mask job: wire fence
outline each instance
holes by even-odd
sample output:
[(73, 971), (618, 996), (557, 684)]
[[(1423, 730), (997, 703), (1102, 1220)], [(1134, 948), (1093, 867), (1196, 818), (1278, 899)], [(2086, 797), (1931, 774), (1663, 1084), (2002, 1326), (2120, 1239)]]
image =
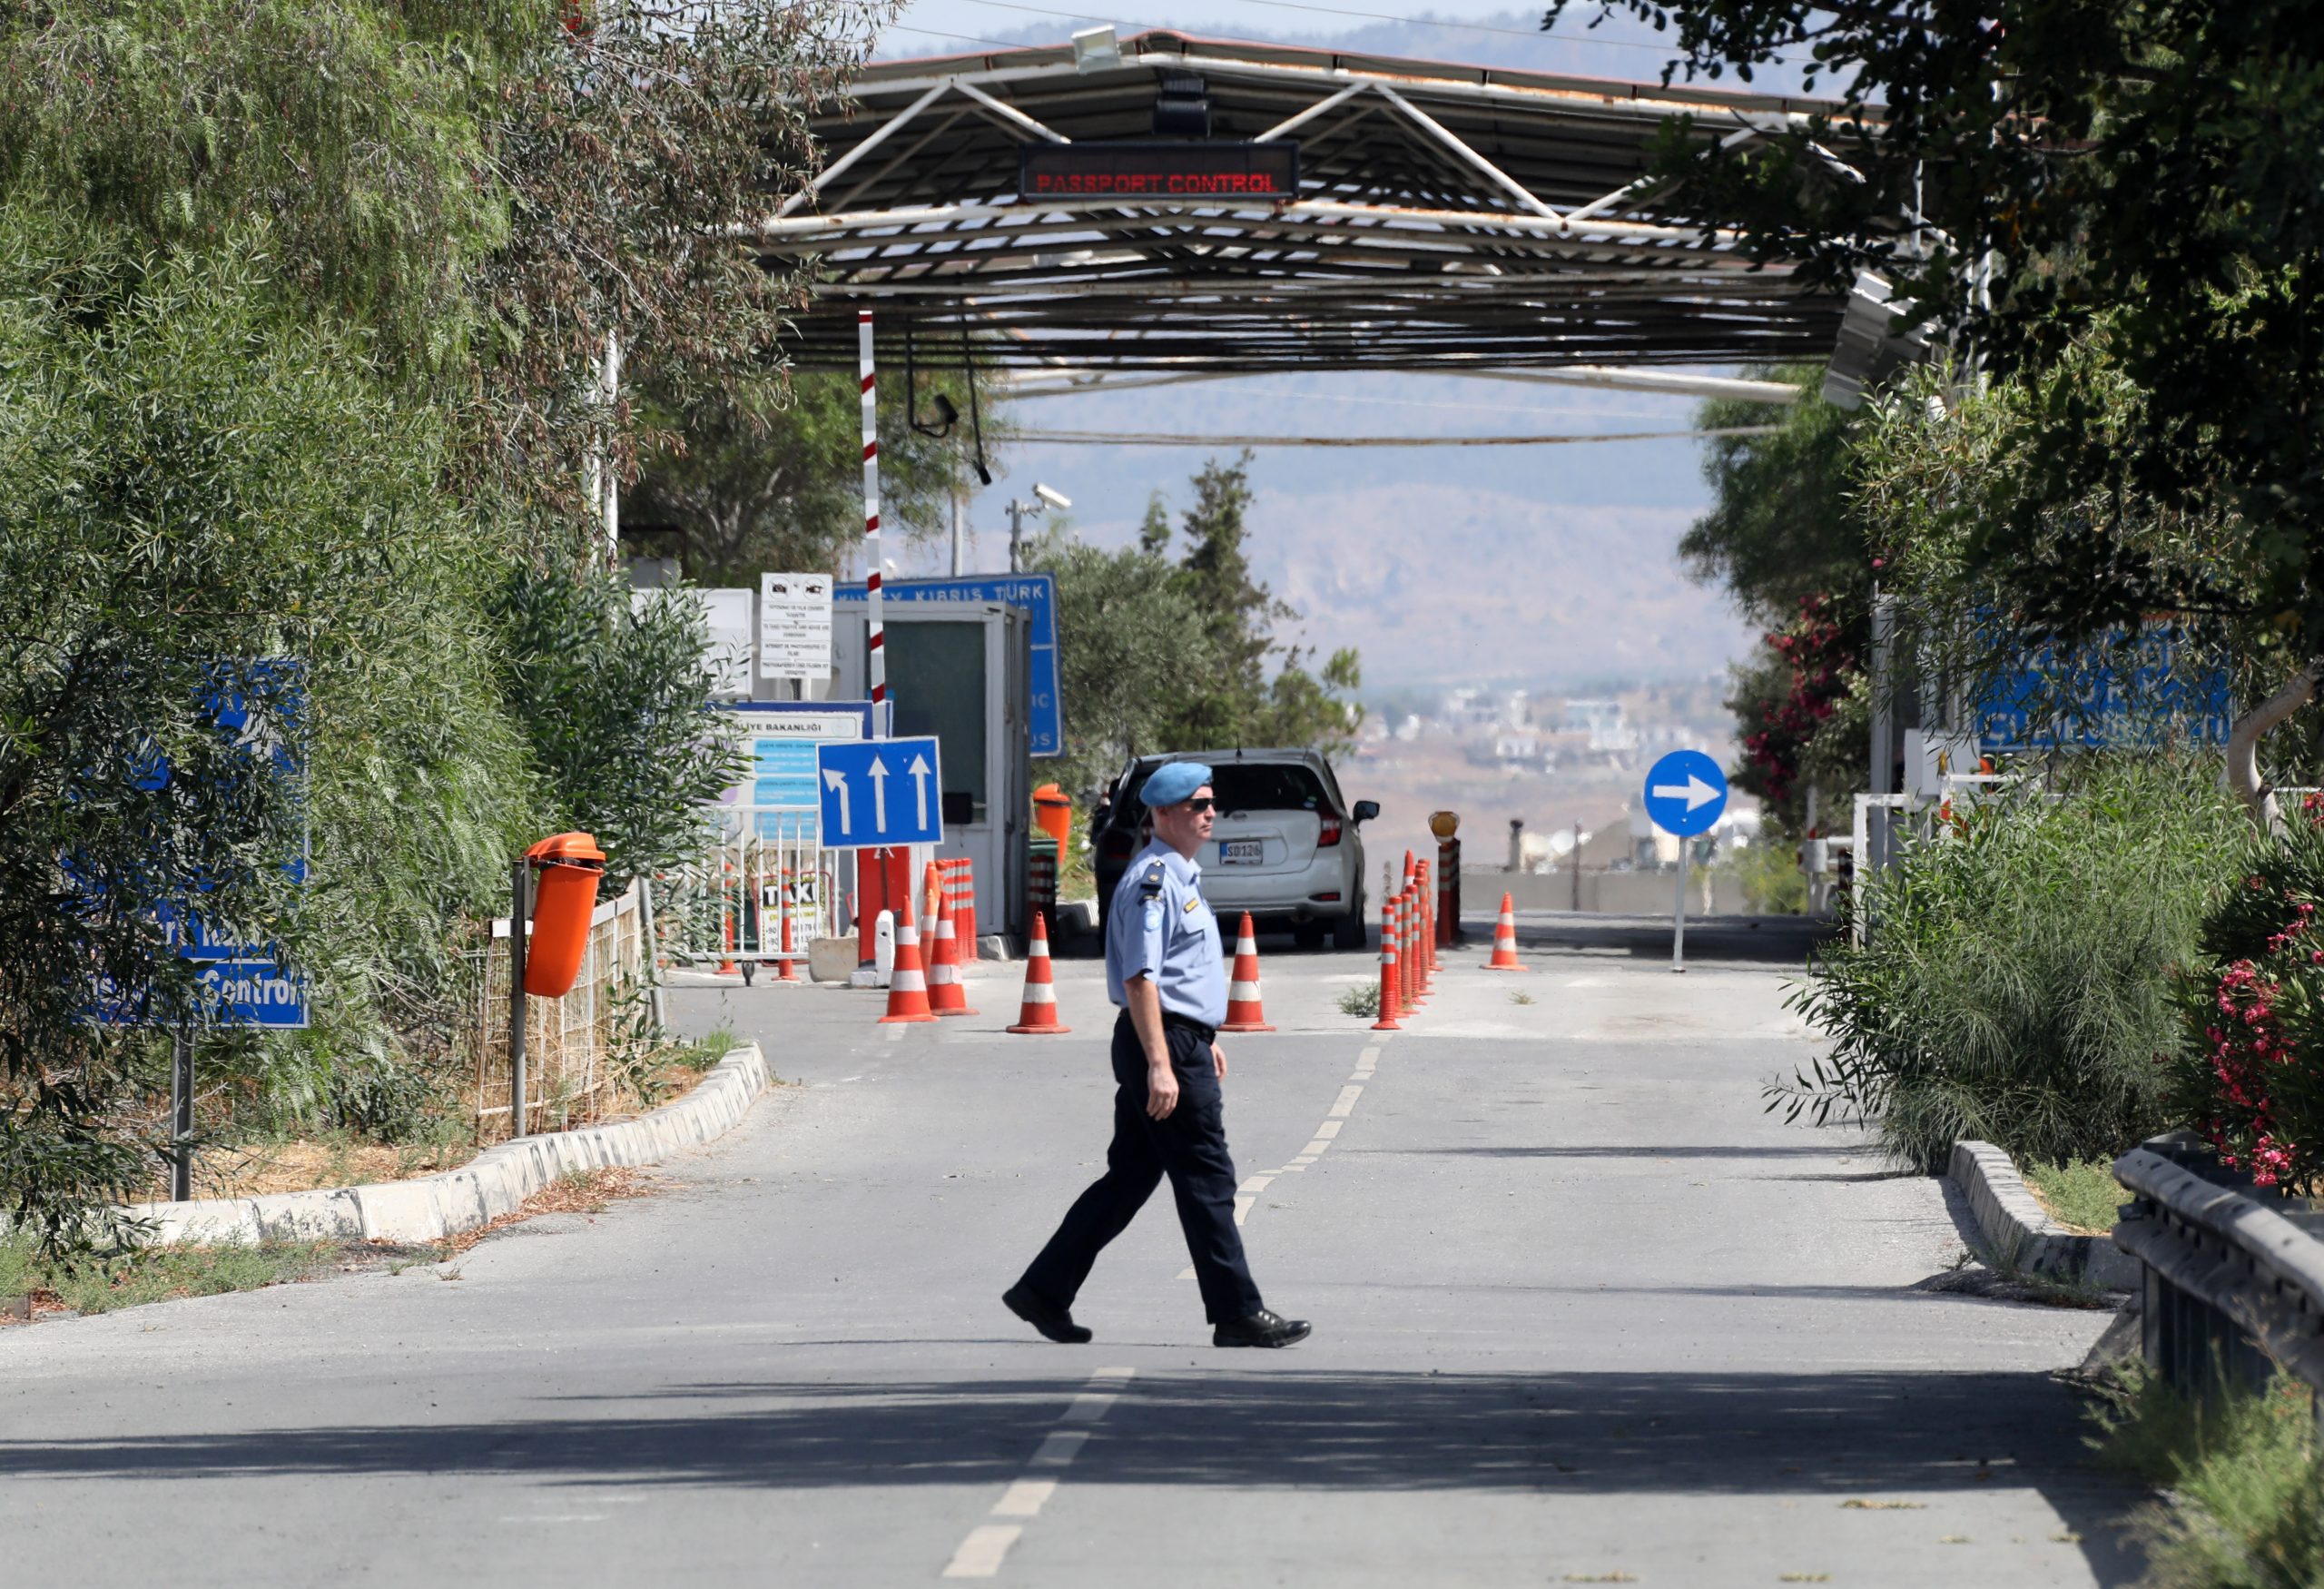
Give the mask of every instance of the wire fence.
[[(647, 919), (642, 883), (634, 883), (621, 897), (600, 903), (593, 914), (581, 970), (572, 989), (561, 999), (527, 999), (527, 1118), (530, 1130), (562, 1130), (587, 1124), (625, 1107), (631, 1100), (617, 1068), (624, 1054), (650, 1045)], [(466, 953), (474, 993), (465, 1005), (469, 1022), (458, 1040), (473, 1077), (474, 1110), (479, 1140), (490, 1142), (508, 1136), (510, 1112), (508, 923), (495, 921), (490, 940)]]

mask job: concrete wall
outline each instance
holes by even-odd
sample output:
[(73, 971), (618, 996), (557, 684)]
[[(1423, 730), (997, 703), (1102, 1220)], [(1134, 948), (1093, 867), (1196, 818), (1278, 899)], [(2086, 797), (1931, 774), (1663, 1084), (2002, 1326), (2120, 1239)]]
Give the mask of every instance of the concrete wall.
[[(1516, 910), (1571, 911), (1573, 907), (1573, 879), (1571, 872), (1514, 873), (1487, 869), (1463, 868), (1462, 891), (1464, 908), (1472, 914), (1488, 914), (1497, 910), (1501, 893), (1508, 892)], [(1674, 904), (1676, 876), (1669, 872), (1585, 872), (1581, 876), (1581, 910), (1585, 913), (1634, 915), (1669, 915)], [(1705, 912), (1700, 881), (1697, 881), (1687, 902), (1689, 914), (1745, 914), (1748, 912), (1738, 881), (1729, 874), (1714, 874), (1711, 908)]]

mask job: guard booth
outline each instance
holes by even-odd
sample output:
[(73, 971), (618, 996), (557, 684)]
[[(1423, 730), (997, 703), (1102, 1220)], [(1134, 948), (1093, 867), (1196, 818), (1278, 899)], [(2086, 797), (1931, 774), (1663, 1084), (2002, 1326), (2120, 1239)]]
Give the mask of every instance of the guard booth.
[[(883, 606), (887, 682), (894, 707), (894, 736), (935, 735), (940, 742), (944, 844), (934, 852), (939, 857), (966, 856), (973, 864), (978, 932), (1021, 941), (1029, 932), (1027, 894), (1031, 780), (1029, 724), (1030, 621), (1025, 610), (998, 603), (884, 601)], [(867, 699), (868, 606), (861, 598), (833, 603), (834, 698)]]

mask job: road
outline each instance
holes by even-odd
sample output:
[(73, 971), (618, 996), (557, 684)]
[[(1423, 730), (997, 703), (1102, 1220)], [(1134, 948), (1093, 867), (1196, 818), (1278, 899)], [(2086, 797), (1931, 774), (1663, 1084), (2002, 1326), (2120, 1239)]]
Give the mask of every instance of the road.
[(868, 997), (818, 986), (675, 991), (676, 1017), (756, 1035), (786, 1082), (724, 1142), (667, 1168), (659, 1195), (518, 1227), (449, 1263), (0, 1331), (0, 1526), (10, 1583), (906, 1584), (965, 1575), (1029, 1586), (1536, 1584), (2119, 1585), (2137, 1576), (2115, 1523), (2135, 1497), (2085, 1463), (2073, 1399), (2050, 1375), (2080, 1360), (2108, 1317), (1916, 1290), (1962, 1251), (1940, 1182), (1888, 1173), (1848, 1134), (1782, 1126), (1759, 1110), (1759, 1084), (1812, 1050), (1780, 1002), (1787, 944), (1740, 933), (1691, 935), (1689, 974), (1674, 978), (1644, 937), (1529, 923), (1531, 975), (1482, 973), (1482, 945), (1457, 953), (1429, 1007), (1384, 1039), (1334, 1008), (1372, 969), (1360, 956), (1271, 952), (1264, 970), (1272, 1034), (1231, 1038), (1227, 1122), (1245, 1184), (1252, 1264), (1272, 1307), (1315, 1321), (1312, 1341), (1280, 1354), (1212, 1349), (1166, 1194), (1103, 1258), (1077, 1311), (1098, 1338), (1081, 1348), (1040, 1342), (996, 1300), (1098, 1164), (1108, 1115), (1107, 1011), (1094, 962), (1059, 962), (1065, 1037), (1015, 1038), (1016, 967), (983, 967), (972, 1020), (881, 1029)]

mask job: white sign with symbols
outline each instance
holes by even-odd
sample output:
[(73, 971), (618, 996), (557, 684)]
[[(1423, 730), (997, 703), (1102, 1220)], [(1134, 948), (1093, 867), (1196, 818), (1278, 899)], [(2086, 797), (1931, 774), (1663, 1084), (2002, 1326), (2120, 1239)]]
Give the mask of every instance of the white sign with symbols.
[(803, 681), (825, 679), (831, 675), (832, 650), (832, 579), (828, 574), (762, 574), (759, 617), (759, 674), (763, 679)]
[(713, 695), (724, 697), (748, 697), (753, 691), (753, 593), (747, 588), (714, 588), (698, 591), (710, 639), (709, 660), (714, 675)]

